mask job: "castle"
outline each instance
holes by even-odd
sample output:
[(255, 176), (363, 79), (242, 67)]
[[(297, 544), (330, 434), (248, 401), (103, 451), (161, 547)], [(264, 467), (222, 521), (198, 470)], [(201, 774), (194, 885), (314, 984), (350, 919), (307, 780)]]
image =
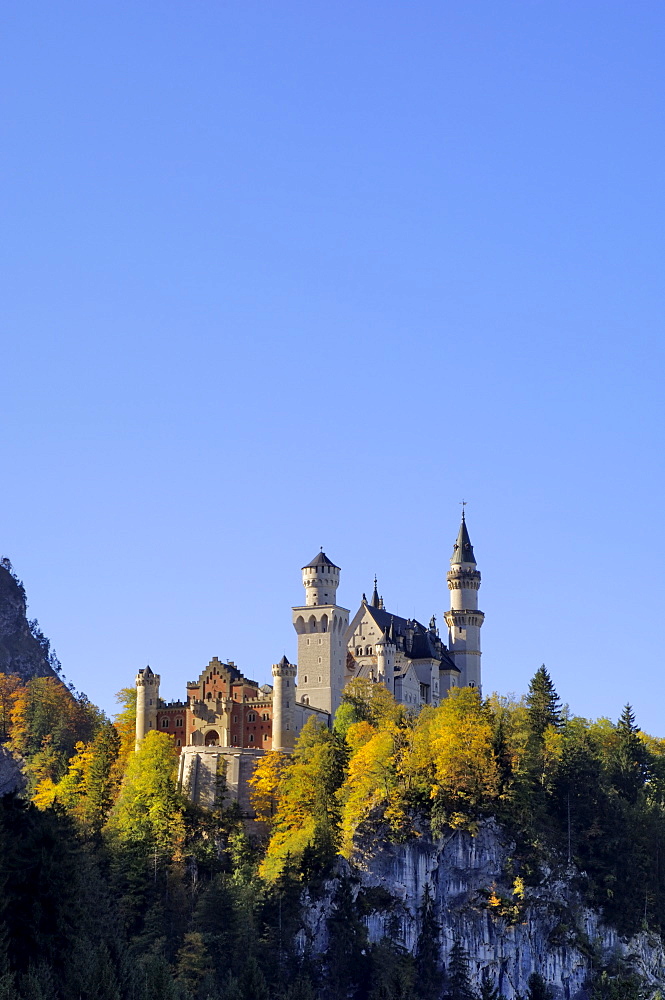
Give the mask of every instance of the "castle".
[(351, 622), (348, 610), (336, 603), (341, 569), (322, 551), (301, 570), (306, 602), (291, 609), (298, 643), (297, 667), (285, 657), (272, 667), (273, 685), (262, 685), (245, 677), (233, 662), (224, 663), (214, 657), (196, 680), (187, 683), (187, 701), (166, 703), (159, 698), (159, 676), (148, 667), (137, 672), (136, 747), (151, 728), (171, 735), (180, 751), (180, 784), (196, 803), (213, 806), (221, 787), (249, 813), (246, 782), (259, 756), (269, 749), (290, 752), (303, 725), (312, 714), (330, 726), (348, 680), (359, 677), (385, 685), (398, 701), (417, 711), (425, 705), (437, 705), (452, 686), (481, 687), (480, 631), (485, 616), (478, 608), (479, 573), (463, 512), (447, 575), (451, 606), (444, 614), (449, 640), (444, 645), (433, 617), (428, 625), (390, 613), (378, 593), (376, 577), (371, 600), (365, 597)]

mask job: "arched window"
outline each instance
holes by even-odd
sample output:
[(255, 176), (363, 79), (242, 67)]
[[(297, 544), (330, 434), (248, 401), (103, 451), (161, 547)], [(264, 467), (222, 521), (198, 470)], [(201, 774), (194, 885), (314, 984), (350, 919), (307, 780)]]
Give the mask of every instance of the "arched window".
[(251, 743), (254, 742), (254, 735), (251, 733), (250, 733), (247, 741)]
[(254, 712), (250, 712), (247, 717), (247, 721), (250, 722), (254, 722), (256, 717)]
[(297, 634), (302, 634), (305, 630), (305, 624), (303, 616), (299, 616), (296, 620), (295, 627)]
[(163, 718), (161, 723), (162, 727), (162, 728), (167, 729), (169, 728), (169, 719), (167, 718)]
[(327, 614), (324, 613), (321, 619), (321, 631), (325, 633), (326, 632), (328, 631), (328, 618)]
[(182, 727), (183, 725), (183, 720), (181, 719), (177, 719), (176, 718), (175, 723), (176, 728)]
[(217, 732), (213, 730), (206, 733), (205, 738), (205, 746), (215, 746), (219, 745), (219, 736)]
[(372, 646), (367, 646), (365, 650), (365, 655), (372, 655)]
[(316, 618), (313, 614), (312, 616), (310, 616), (308, 624), (310, 632), (317, 632), (317, 627)]

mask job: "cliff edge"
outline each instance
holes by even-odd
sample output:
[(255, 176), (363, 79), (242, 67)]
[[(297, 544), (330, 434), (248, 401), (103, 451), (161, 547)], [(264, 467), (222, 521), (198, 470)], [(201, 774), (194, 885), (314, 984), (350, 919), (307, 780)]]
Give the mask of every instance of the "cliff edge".
[(538, 885), (526, 886), (516, 873), (515, 846), (493, 819), (479, 823), (477, 834), (451, 830), (447, 836), (432, 838), (426, 834), (406, 844), (388, 843), (375, 834), (358, 840), (355, 861), (339, 863), (336, 877), (327, 882), (323, 894), (305, 895), (304, 920), (297, 937), (298, 951), (324, 957), (330, 945), (331, 918), (335, 919), (341, 882), (351, 883), (356, 912), (362, 913), (368, 944), (389, 940), (415, 957), (423, 929), (423, 906), (426, 894), (431, 901), (437, 933), (435, 947), (442, 976), (448, 966), (454, 943), (466, 952), (471, 983), (478, 989), (485, 976), (509, 1000), (525, 995), (530, 974), (539, 973), (549, 985), (553, 1000), (588, 1000), (590, 979), (601, 970), (619, 967), (637, 974), (651, 990), (665, 986), (665, 951), (660, 937), (646, 932), (625, 939), (603, 921), (600, 914), (584, 905), (577, 884), (581, 875), (570, 865), (557, 872), (543, 869)]
[(11, 570), (11, 565), (6, 558), (0, 561), (0, 673), (15, 674), (25, 681), (33, 677), (58, 676), (51, 664), (48, 641), (35, 626), (31, 626), (27, 618), (25, 590)]

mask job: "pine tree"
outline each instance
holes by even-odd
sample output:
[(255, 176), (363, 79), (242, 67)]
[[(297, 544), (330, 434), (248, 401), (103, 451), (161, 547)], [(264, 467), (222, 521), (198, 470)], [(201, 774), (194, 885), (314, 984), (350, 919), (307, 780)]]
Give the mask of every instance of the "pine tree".
[(531, 680), (526, 700), (528, 711), (529, 727), (532, 734), (542, 738), (548, 726), (552, 725), (557, 728), (561, 725), (561, 710), (560, 701), (548, 671), (543, 663)]
[(550, 1000), (551, 993), (544, 980), (540, 974), (536, 973), (532, 973), (528, 979), (526, 1000)]
[(488, 969), (485, 969), (483, 972), (478, 1000), (504, 1000), (504, 995), (499, 993), (498, 987), (494, 985)]
[(417, 945), (415, 961), (416, 965), (416, 991), (418, 996), (425, 1000), (439, 995), (441, 988), (442, 978), (439, 968), (440, 928), (435, 916), (434, 900), (429, 883), (426, 883), (420, 913), (420, 932)]
[(631, 802), (635, 802), (640, 789), (644, 786), (648, 773), (648, 752), (639, 735), (639, 729), (635, 722), (635, 717), (630, 704), (626, 704), (616, 727), (618, 743), (614, 773), (614, 782), (619, 791)]
[(460, 943), (456, 939), (451, 950), (445, 980), (444, 1000), (477, 1000), (470, 982), (468, 971), (468, 957)]

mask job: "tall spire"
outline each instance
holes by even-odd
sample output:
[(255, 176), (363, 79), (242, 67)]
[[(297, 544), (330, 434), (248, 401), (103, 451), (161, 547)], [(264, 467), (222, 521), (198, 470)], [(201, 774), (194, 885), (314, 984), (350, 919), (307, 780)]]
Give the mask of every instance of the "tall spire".
[(371, 601), (371, 606), (376, 608), (380, 608), (380, 598), (378, 593), (377, 584), (377, 578), (375, 574), (374, 581), (374, 587), (372, 596)]
[(465, 520), (464, 510), (463, 509), (460, 527), (451, 558), (451, 565), (465, 563), (476, 564), (476, 562)]

